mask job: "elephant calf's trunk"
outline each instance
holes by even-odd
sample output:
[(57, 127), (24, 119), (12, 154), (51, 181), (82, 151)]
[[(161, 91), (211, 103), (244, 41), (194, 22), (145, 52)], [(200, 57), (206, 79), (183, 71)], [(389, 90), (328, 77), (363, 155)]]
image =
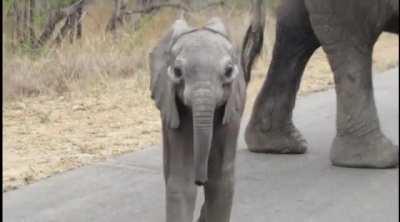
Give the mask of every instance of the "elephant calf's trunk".
[(194, 154), (195, 176), (195, 184), (199, 186), (203, 185), (207, 182), (208, 178), (207, 174), (208, 168), (208, 162), (211, 146), (213, 133), (213, 129), (214, 115), (216, 105), (214, 101), (210, 102), (210, 99), (199, 99), (193, 103), (193, 121), (194, 143)]

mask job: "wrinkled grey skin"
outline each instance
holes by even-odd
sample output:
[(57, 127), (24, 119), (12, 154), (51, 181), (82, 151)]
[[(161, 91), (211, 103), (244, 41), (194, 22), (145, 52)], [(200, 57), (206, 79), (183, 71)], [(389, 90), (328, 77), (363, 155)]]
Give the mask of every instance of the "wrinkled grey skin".
[(334, 165), (343, 167), (384, 168), (396, 167), (398, 163), (398, 148), (382, 133), (375, 105), (371, 72), (373, 47), (380, 34), (384, 31), (398, 34), (399, 28), (399, 0), (284, 0), (278, 12), (277, 33), (272, 62), (269, 69), (268, 76), (257, 98), (251, 118), (245, 136), (250, 151), (265, 153), (302, 154), (306, 152), (307, 143), (294, 125), (292, 119), (292, 112), (295, 105), (296, 96), (305, 66), (313, 53), (318, 47), (322, 46), (328, 57), (335, 78), (337, 97), (337, 135), (333, 143), (331, 151), (331, 160)]
[[(245, 102), (246, 88), (250, 73), (242, 70), (251, 70), (251, 65), (260, 51), (262, 44), (263, 19), (257, 23), (253, 23), (249, 30), (256, 26), (256, 32), (248, 32), (240, 55), (229, 39), (228, 34), (220, 19), (213, 18), (205, 28), (197, 29), (192, 28), (183, 20), (176, 21), (171, 30), (152, 51), (150, 56), (151, 80), (152, 97), (161, 113), (162, 121), (164, 168), (166, 191), (166, 222), (192, 222), (197, 192), (196, 185), (204, 187), (205, 195), (205, 202), (201, 210), (200, 222), (229, 222), (234, 188), (234, 164), (238, 134), (240, 127), (240, 122)], [(242, 64), (248, 65), (246, 69), (242, 68)], [(263, 0), (256, 0), (259, 4)]]

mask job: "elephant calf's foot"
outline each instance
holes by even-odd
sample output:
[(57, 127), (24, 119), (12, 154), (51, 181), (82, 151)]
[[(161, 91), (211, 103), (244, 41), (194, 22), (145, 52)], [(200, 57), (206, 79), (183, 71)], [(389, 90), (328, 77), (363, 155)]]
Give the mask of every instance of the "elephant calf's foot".
[(361, 137), (346, 136), (336, 137), (333, 143), (331, 151), (331, 160), (333, 165), (342, 167), (365, 168), (393, 168), (398, 166), (398, 147), (393, 145), (391, 141), (385, 137), (382, 133), (379, 132), (374, 135), (366, 137), (360, 138)]
[(265, 153), (288, 154), (302, 154), (306, 152), (308, 146), (306, 141), (298, 130), (291, 123), (289, 126), (282, 129), (277, 130), (273, 130), (263, 131), (254, 127), (249, 125), (246, 130), (246, 134), (245, 137), (248, 147), (251, 152), (260, 153)]

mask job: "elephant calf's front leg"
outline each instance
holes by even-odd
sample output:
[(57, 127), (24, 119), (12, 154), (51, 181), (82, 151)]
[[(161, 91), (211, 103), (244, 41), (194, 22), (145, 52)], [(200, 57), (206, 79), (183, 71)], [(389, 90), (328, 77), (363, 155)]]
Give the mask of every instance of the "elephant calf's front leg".
[(196, 188), (194, 183), (189, 183), (192, 181), (184, 181), (180, 178), (170, 178), (166, 185), (167, 211), (167, 222), (191, 222), (193, 219), (193, 215), (195, 203), (196, 195)]
[(207, 184), (204, 188), (205, 190), (205, 202), (203, 206), (200, 218), (198, 222), (230, 222), (230, 217), (232, 205), (234, 189), (233, 176), (233, 170), (228, 170), (231, 172), (227, 172), (226, 175), (221, 178), (217, 178), (209, 180)]
[(230, 220), (232, 206), (234, 193), (234, 176), (237, 141), (240, 128), (240, 119), (237, 119), (236, 121), (222, 127), (217, 127), (214, 137), (213, 146), (210, 155), (208, 173), (208, 180), (204, 187), (205, 199), (202, 209), (200, 218), (197, 222), (229, 222)]
[(164, 171), (166, 190), (166, 222), (192, 222), (195, 206), (195, 202), (197, 194), (197, 188), (194, 182), (193, 159), (193, 151), (191, 148), (191, 132), (188, 130), (180, 132), (170, 131), (164, 131), (168, 132), (163, 136), (164, 140)]

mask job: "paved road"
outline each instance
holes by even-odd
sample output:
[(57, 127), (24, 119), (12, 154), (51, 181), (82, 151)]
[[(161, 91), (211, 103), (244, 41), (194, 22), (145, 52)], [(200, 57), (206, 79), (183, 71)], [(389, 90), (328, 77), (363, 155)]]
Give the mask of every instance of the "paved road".
[[(399, 169), (383, 170), (347, 169), (330, 166), (328, 154), (330, 143), (334, 136), (335, 102), (334, 91), (330, 91), (318, 93), (299, 99), (295, 113), (295, 121), (310, 143), (310, 149), (307, 154), (297, 156), (252, 154), (246, 150), (242, 135), (240, 139), (240, 146), (237, 164), (237, 180), (235, 201), (232, 222), (351, 222), (394, 222), (398, 219)], [(21, 221), (38, 222), (56, 221), (61, 222), (82, 222), (86, 221), (107, 222), (162, 222), (164, 217), (164, 191), (161, 170), (161, 147), (154, 147), (145, 151), (126, 155), (114, 160), (64, 173), (15, 191), (3, 194), (4, 211), (3, 220), (7, 222), (17, 222)], [(399, 136), (398, 68), (388, 74), (375, 76), (376, 96), (379, 113), (385, 133), (398, 145)], [(199, 195), (199, 203), (202, 195)]]

